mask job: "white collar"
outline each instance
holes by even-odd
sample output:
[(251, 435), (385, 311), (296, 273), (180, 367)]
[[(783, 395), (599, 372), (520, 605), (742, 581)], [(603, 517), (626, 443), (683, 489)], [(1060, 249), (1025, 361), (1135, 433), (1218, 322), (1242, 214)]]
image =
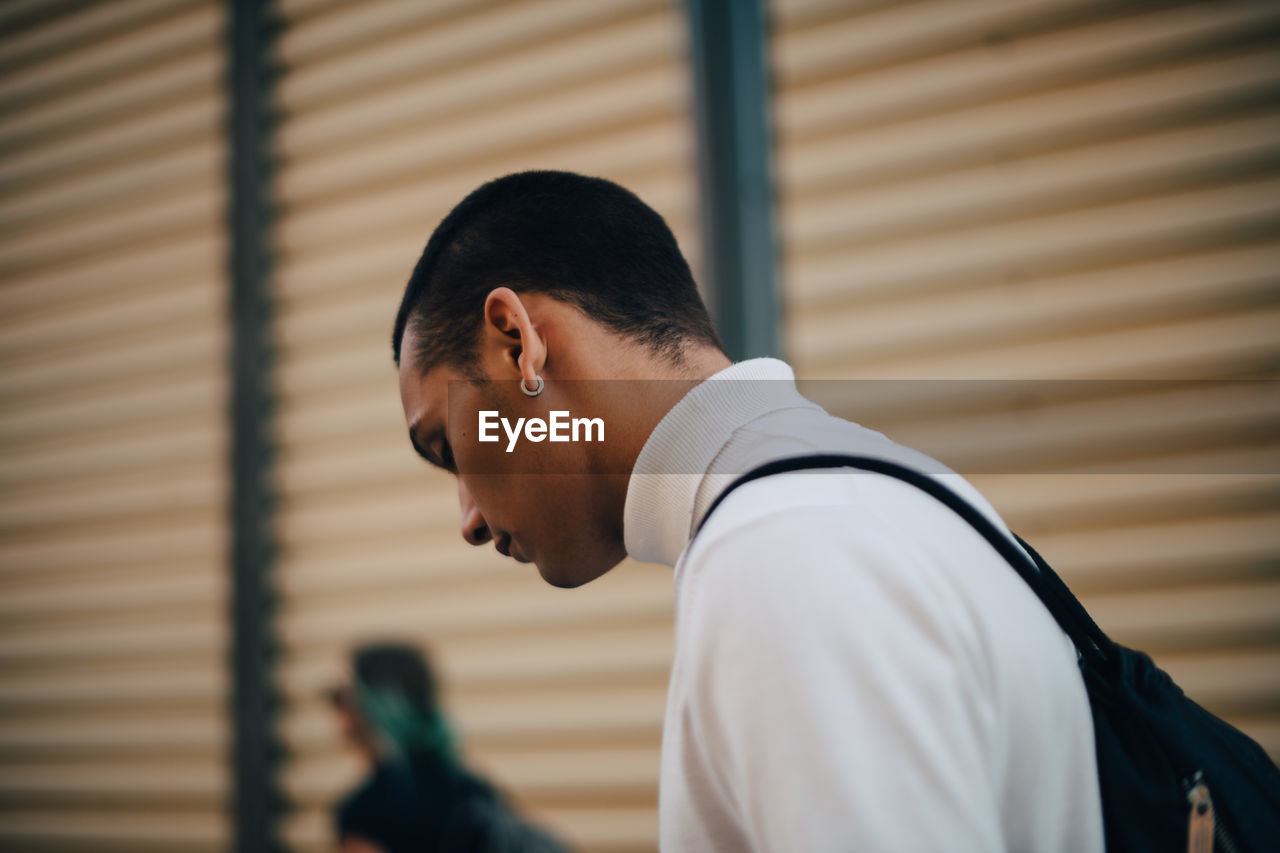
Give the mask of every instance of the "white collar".
[(675, 566), (692, 533), (698, 489), (716, 457), (740, 427), (771, 411), (798, 404), (814, 407), (796, 391), (792, 368), (778, 359), (758, 358), (731, 365), (691, 389), (659, 422), (641, 450), (630, 477), (624, 509), (624, 542), (629, 555), (639, 560)]

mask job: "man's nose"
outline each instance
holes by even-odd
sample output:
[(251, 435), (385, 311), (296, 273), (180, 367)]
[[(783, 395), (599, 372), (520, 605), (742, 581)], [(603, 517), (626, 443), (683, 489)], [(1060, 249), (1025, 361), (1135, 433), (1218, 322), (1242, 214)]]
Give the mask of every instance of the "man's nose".
[(486, 522), (462, 481), (458, 479), (458, 493), (461, 511), (461, 533), (464, 540), (473, 545), (479, 546), (489, 541), (492, 537)]

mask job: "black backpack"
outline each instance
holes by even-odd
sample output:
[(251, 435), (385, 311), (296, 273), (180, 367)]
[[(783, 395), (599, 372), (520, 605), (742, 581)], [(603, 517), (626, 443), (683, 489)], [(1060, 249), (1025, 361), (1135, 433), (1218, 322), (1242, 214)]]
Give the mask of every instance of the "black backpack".
[(1280, 850), (1280, 770), (1256, 742), (1193, 702), (1147, 655), (1112, 642), (1048, 565), (1030, 546), (1015, 536), (1024, 553), (982, 513), (939, 482), (919, 472), (887, 460), (842, 454), (826, 454), (784, 459), (765, 464), (737, 478), (715, 499), (697, 530), (734, 488), (762, 477), (799, 470), (850, 467), (894, 477), (926, 491), (958, 514), (985, 538), (1032, 589), (1076, 646), (1093, 717), (1106, 846), (1112, 853), (1172, 851), (1199, 853), (1273, 853)]

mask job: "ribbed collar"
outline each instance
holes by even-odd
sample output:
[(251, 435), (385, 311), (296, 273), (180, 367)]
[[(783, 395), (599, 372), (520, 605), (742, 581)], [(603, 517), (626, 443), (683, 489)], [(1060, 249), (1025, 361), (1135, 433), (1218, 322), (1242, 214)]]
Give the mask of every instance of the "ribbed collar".
[(656, 426), (640, 452), (629, 481), (624, 510), (624, 541), (629, 555), (639, 560), (675, 566), (693, 531), (698, 490), (714, 460), (739, 428), (770, 412), (795, 406), (818, 407), (798, 394), (792, 369), (779, 359), (758, 358), (731, 365), (690, 390)]

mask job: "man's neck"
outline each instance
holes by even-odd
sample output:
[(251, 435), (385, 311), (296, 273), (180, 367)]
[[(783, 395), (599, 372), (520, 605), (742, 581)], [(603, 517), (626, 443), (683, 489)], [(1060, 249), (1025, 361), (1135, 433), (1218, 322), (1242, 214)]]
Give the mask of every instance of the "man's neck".
[(731, 360), (716, 347), (700, 347), (687, 350), (679, 363), (655, 365), (651, 358), (645, 363), (632, 363), (620, 378), (627, 380), (617, 386), (618, 393), (612, 401), (618, 416), (614, 420), (623, 428), (614, 434), (618, 441), (611, 443), (611, 451), (617, 454), (608, 470), (632, 470), (642, 448), (658, 424), (683, 397), (694, 387), (732, 364)]

